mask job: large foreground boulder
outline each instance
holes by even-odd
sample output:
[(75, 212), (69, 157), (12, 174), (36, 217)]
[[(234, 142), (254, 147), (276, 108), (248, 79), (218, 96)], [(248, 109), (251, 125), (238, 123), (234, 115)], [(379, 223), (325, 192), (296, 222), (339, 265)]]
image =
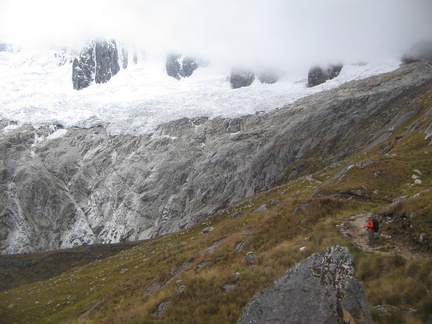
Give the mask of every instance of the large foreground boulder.
[(362, 284), (354, 276), (354, 260), (347, 247), (339, 246), (333, 246), (311, 256), (302, 262), (297, 264), (276, 281), (273, 287), (264, 290), (255, 295), (244, 309), (237, 323), (241, 324), (252, 323), (372, 323), (370, 310), (367, 304)]

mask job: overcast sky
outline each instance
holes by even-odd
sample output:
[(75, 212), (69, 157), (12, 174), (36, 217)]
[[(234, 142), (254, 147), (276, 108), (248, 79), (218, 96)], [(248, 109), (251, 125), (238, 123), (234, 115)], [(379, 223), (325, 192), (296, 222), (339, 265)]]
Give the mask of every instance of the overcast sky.
[(89, 38), (96, 37), (114, 38), (135, 44), (150, 53), (162, 53), (173, 51), (200, 56), (213, 60), (224, 60), (230, 62), (283, 64), (287, 62), (299, 64), (310, 64), (329, 61), (366, 61), (382, 59), (404, 51), (414, 43), (426, 39), (432, 39), (432, 0), (151, 0), (77, 0), (73, 1), (55, 0), (0, 0), (0, 41), (16, 43), (25, 46), (70, 46), (80, 49)]

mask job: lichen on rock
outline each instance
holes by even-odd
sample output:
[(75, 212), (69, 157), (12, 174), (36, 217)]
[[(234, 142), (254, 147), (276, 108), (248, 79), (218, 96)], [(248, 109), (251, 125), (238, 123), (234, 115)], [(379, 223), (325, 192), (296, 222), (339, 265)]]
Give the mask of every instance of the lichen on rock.
[(333, 246), (311, 256), (302, 262), (297, 264), (285, 273), (282, 277), (275, 281), (274, 286), (257, 293), (245, 307), (237, 323), (241, 324), (246, 323), (343, 323), (347, 319), (351, 319), (358, 323), (372, 323), (370, 310), (367, 304), (365, 295), (362, 285), (354, 276), (354, 259), (347, 247), (339, 246)]

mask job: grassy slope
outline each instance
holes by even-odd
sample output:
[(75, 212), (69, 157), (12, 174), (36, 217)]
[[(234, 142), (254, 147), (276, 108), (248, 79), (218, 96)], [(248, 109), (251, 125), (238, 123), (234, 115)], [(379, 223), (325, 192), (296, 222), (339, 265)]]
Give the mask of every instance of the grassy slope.
[(106, 245), (98, 244), (87, 246), (81, 246), (77, 248), (27, 254), (5, 255), (0, 255), (0, 291), (7, 290), (37, 281), (47, 280), (73, 268), (85, 265), (91, 262), (111, 256), (140, 244), (140, 242), (126, 242), (122, 243)]
[[(343, 244), (349, 247), (356, 259), (356, 274), (365, 286), (368, 301), (371, 306), (388, 305), (399, 307), (396, 311), (385, 313), (374, 310), (373, 314), (375, 322), (420, 323), (432, 312), (432, 262), (430, 241), (419, 243), (419, 236), (423, 233), (432, 238), (432, 156), (432, 148), (422, 132), (431, 122), (431, 117), (424, 114), (432, 105), (432, 87), (420, 94), (409, 109), (422, 108), (416, 116), (396, 130), (386, 142), (366, 152), (354, 154), (334, 164), (310, 165), (311, 174), (290, 181), (229, 208), (201, 223), (183, 231), (143, 243), (120, 253), (71, 270), (49, 280), (32, 283), (0, 293), (0, 321), (7, 323), (21, 322), (58, 323), (235, 323), (243, 307), (256, 292), (269, 286), (295, 263), (324, 248), (336, 244)], [(424, 252), (422, 257), (411, 261), (397, 255), (367, 253), (354, 246), (335, 227), (346, 218), (363, 212), (371, 212), (381, 219), (381, 228), (392, 235), (391, 239), (400, 239), (414, 251)], [(257, 255), (255, 264), (247, 265), (244, 255), (251, 250)], [(422, 183), (414, 185), (413, 170), (420, 170)], [(268, 211), (255, 214), (254, 210), (267, 203)], [(386, 154), (379, 153), (387, 145), (393, 146)], [(159, 287), (149, 294), (145, 291), (152, 285)], [(397, 203), (393, 202), (402, 196), (406, 198)], [(213, 227), (213, 231), (202, 232), (209, 227)], [(417, 126), (406, 130), (415, 121)]]

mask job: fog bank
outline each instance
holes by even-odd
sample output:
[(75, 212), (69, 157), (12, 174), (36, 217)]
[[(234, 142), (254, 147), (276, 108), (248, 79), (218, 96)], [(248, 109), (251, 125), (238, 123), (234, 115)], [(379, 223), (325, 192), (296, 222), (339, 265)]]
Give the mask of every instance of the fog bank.
[(376, 61), (405, 52), (412, 44), (425, 39), (432, 39), (432, 0), (361, 0), (211, 0), (159, 0), (155, 1), (135, 0), (95, 0), (91, 1), (77, 0), (73, 2), (53, 0), (3, 0), (0, 5), (0, 41), (13, 43), (29, 47), (71, 47), (79, 50), (89, 38), (114, 38), (133, 45), (152, 55), (163, 55), (169, 52), (175, 52), (198, 56), (223, 64), (264, 65), (281, 66), (285, 68), (307, 66), (332, 62)]

